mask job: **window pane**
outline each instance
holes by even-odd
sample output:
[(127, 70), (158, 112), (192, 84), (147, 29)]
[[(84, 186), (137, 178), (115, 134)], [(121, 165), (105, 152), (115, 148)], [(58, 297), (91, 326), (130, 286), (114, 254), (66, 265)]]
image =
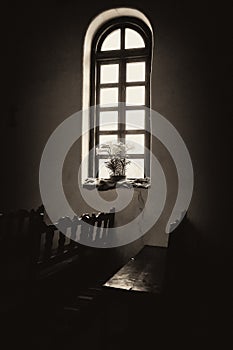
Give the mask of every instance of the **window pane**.
[(108, 169), (106, 167), (105, 163), (106, 159), (100, 159), (99, 162), (99, 178), (109, 178), (110, 176)]
[(116, 111), (103, 111), (105, 112), (100, 112), (99, 121), (99, 129), (102, 130), (117, 130), (118, 128), (118, 112)]
[(129, 145), (130, 148), (127, 153), (130, 154), (144, 154), (144, 149), (145, 135), (143, 134), (136, 134), (134, 135), (126, 135), (126, 144)]
[(110, 64), (108, 65), (101, 65), (100, 70), (100, 82), (101, 84), (108, 83), (118, 83), (119, 79), (119, 64)]
[(132, 87), (127, 87), (126, 90), (126, 104), (131, 105), (144, 105), (145, 103), (145, 87), (143, 86), (134, 86)]
[(126, 68), (126, 81), (129, 82), (141, 81), (145, 81), (145, 62), (135, 62), (131, 63), (127, 63)]
[(127, 166), (126, 174), (127, 178), (144, 178), (144, 159), (130, 159), (131, 163)]
[(111, 106), (117, 104), (118, 102), (118, 88), (104, 88), (100, 89), (100, 105), (107, 105)]
[(110, 33), (105, 39), (102, 44), (101, 51), (116, 50), (120, 50), (120, 29), (117, 29)]
[[(117, 135), (99, 135), (99, 145), (112, 143), (116, 143), (117, 141)], [(107, 154), (107, 152), (101, 152), (101, 154)]]
[(126, 130), (130, 130), (143, 129), (145, 128), (145, 111), (143, 110), (129, 110), (131, 111), (126, 111)]
[(125, 49), (136, 48), (141, 48), (145, 47), (145, 44), (143, 39), (139, 33), (134, 30), (130, 29), (131, 28), (126, 28), (125, 33)]

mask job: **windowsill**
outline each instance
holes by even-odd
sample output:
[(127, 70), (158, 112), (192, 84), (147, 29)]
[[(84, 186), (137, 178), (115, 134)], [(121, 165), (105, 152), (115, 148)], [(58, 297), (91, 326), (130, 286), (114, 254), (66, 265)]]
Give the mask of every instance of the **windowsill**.
[(123, 180), (116, 182), (111, 181), (113, 180), (107, 179), (87, 178), (89, 179), (86, 179), (82, 186), (87, 189), (89, 190), (97, 188), (100, 191), (105, 191), (117, 188), (133, 188), (131, 187), (137, 188), (141, 188), (148, 189), (150, 186), (150, 178), (141, 178), (139, 179), (131, 178)]

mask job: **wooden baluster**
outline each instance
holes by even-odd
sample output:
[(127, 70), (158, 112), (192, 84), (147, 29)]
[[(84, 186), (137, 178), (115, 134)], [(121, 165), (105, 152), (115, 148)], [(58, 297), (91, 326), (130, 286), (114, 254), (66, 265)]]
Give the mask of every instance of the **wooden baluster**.
[(96, 216), (97, 223), (97, 227), (95, 240), (100, 240), (101, 236), (101, 232), (102, 220), (103, 213), (98, 213), (97, 218)]
[(89, 215), (90, 214), (83, 214), (81, 217), (81, 226), (80, 243), (83, 244), (88, 244), (88, 243), (90, 236), (90, 224), (89, 224), (91, 219)]
[[(78, 221), (74, 219), (73, 221), (68, 217), (64, 217), (60, 219), (59, 220), (57, 224), (57, 225), (60, 231), (59, 234), (58, 248), (57, 253), (60, 254), (61, 254), (69, 250), (71, 250), (76, 246), (76, 242), (74, 241), (76, 237), (77, 222)], [(69, 227), (71, 231), (69, 239), (67, 244), (66, 245), (67, 231)]]
[(66, 236), (65, 236), (67, 228), (66, 227), (66, 219), (65, 217), (58, 219), (57, 227), (59, 230), (59, 238), (58, 242), (57, 255), (61, 255), (64, 251)]
[(58, 245), (57, 254), (59, 255), (63, 253), (64, 251), (64, 249), (66, 237), (63, 233), (64, 232), (59, 231), (59, 236)]
[(109, 228), (113, 228), (114, 227), (115, 215), (115, 208), (111, 208), (110, 210), (109, 217)]
[(90, 227), (89, 232), (89, 240), (92, 241), (93, 241), (94, 234), (94, 230), (95, 224), (97, 221), (95, 212), (94, 214), (93, 212), (89, 222)]
[(115, 208), (112, 208), (109, 213), (105, 213), (104, 224), (104, 239), (106, 243), (107, 241), (108, 240), (112, 238), (109, 235), (109, 229), (110, 229), (114, 227), (115, 213)]
[(103, 228), (102, 237), (103, 241), (106, 241), (107, 236), (108, 220), (108, 214), (104, 213), (102, 213), (102, 224)]
[(29, 251), (31, 255), (31, 264), (29, 273), (31, 279), (35, 279), (37, 277), (38, 271), (38, 265), (40, 254), (41, 237), (42, 233), (41, 226), (38, 221), (38, 214), (33, 210), (31, 210), (29, 214), (29, 235), (28, 239), (29, 243)]
[(73, 231), (72, 233), (73, 221), (68, 217), (66, 217), (66, 230), (69, 229), (69, 235), (67, 232), (67, 237), (66, 250), (71, 250), (72, 246), (71, 241), (72, 243), (71, 235), (72, 237)]
[(47, 225), (46, 232), (45, 244), (44, 248), (43, 261), (47, 261), (51, 257), (52, 251), (53, 240), (54, 236), (54, 232), (56, 229), (57, 228), (53, 226), (55, 225), (49, 225), (48, 227)]
[(79, 220), (78, 216), (74, 216), (74, 217), (71, 223), (71, 233), (69, 245), (69, 249), (71, 250), (75, 248), (76, 246), (77, 248), (77, 230), (78, 226), (80, 223), (80, 218)]

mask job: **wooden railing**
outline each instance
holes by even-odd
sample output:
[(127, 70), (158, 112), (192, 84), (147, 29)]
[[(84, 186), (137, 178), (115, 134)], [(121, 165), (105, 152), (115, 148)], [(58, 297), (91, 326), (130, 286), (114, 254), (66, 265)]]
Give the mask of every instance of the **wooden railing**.
[(44, 207), (42, 206), (35, 210), (28, 211), (24, 210), (20, 210), (14, 213), (4, 214), (0, 217), (0, 241), (2, 257), (11, 264), (11, 258), (17, 265), (17, 259), (28, 257), (27, 262), (29, 266), (29, 274), (31, 278), (37, 278), (43, 275), (45, 271), (52, 273), (58, 269), (68, 266), (79, 258), (80, 254), (87, 250), (92, 241), (99, 240), (103, 242), (108, 238), (108, 229), (114, 226), (114, 218), (115, 214), (113, 209), (108, 213), (92, 213), (91, 215), (86, 213), (80, 216), (74, 216), (73, 218), (65, 217), (60, 218), (56, 224), (47, 224), (44, 219), (45, 215)]

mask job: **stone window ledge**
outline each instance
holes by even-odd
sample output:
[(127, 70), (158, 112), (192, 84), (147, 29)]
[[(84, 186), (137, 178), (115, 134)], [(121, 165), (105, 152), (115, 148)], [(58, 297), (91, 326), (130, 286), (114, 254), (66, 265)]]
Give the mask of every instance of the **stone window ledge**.
[(84, 182), (83, 184), (83, 188), (89, 189), (89, 190), (97, 188), (100, 191), (105, 191), (117, 188), (133, 188), (131, 187), (148, 189), (150, 186), (150, 178), (146, 178), (134, 179), (130, 178), (128, 179), (115, 182), (109, 179), (108, 179), (87, 178)]

